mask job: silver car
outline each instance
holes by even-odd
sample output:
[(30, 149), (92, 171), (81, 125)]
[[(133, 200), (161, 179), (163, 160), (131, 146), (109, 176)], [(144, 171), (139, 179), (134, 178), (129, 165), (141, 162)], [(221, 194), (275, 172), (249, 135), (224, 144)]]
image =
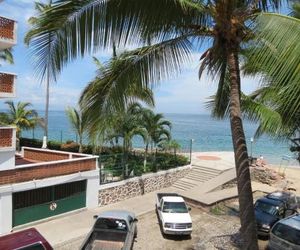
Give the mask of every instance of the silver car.
[(296, 214), (296, 215), (291, 216), (281, 220), (276, 223), (272, 228), (270, 234), (270, 238), (269, 242), (268, 249), (273, 250), (280, 250), (284, 249), (293, 250), (300, 250), (300, 214)]

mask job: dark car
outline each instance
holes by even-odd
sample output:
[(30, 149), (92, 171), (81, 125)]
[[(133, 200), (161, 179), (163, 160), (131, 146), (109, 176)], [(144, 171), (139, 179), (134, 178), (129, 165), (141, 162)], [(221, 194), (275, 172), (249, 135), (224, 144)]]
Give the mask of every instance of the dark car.
[(54, 250), (51, 246), (43, 236), (34, 228), (30, 228), (25, 230), (13, 233), (6, 235), (0, 237), (0, 249), (3, 250), (16, 250), (14, 249), (21, 250)]
[(268, 194), (268, 195), (257, 200), (255, 204), (255, 214), (257, 226), (258, 235), (265, 236), (269, 236), (270, 230), (275, 223), (281, 219), (296, 213), (298, 206), (297, 197), (293, 193), (289, 192), (276, 192)]

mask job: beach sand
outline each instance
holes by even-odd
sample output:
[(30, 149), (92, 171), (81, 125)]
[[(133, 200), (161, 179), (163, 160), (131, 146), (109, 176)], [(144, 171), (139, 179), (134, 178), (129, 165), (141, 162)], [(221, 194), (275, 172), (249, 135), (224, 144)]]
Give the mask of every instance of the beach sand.
[[(234, 157), (234, 153), (231, 151), (223, 151), (219, 152), (216, 151), (212, 152), (192, 152), (192, 164), (196, 165), (200, 165), (214, 168), (220, 170), (227, 170), (235, 167)], [(289, 166), (281, 167), (280, 169), (280, 165), (272, 165), (267, 164), (266, 166), (280, 172), (284, 172), (287, 180), (288, 180), (288, 186), (296, 189), (297, 195), (300, 195), (300, 165)], [(263, 160), (267, 163), (268, 159)]]

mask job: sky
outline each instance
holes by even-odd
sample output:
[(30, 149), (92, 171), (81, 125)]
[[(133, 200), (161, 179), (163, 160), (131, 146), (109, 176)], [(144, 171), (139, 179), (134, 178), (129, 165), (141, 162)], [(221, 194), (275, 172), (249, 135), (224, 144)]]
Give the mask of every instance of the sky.
[[(193, 62), (185, 66), (181, 74), (161, 83), (154, 89), (155, 97), (155, 108), (156, 112), (167, 113), (179, 113), (200, 114), (209, 113), (209, 110), (204, 106), (209, 97), (216, 92), (217, 82), (204, 75), (199, 81), (198, 77), (199, 59), (201, 55), (201, 51), (193, 54)], [(15, 62), (13, 66), (1, 62), (0, 71), (9, 72), (17, 74), (17, 96), (14, 101), (30, 102), (36, 110), (44, 111), (45, 103), (45, 85), (34, 78), (33, 67), (30, 61), (29, 52), (28, 48), (23, 43), (24, 36), (29, 28), (27, 19), (35, 14), (33, 0), (4, 0), (0, 5), (0, 15), (16, 20), (18, 22), (17, 39), (17, 44), (13, 49), (13, 53)], [(76, 106), (81, 92), (89, 81), (93, 79), (95, 75), (96, 67), (93, 62), (92, 55), (87, 55), (85, 58), (77, 60), (67, 65), (58, 79), (57, 83), (51, 85), (50, 90), (50, 110), (64, 110), (68, 106)], [(258, 85), (258, 79), (242, 78), (242, 89), (245, 93), (249, 93), (256, 89)], [(102, 62), (107, 61), (112, 53), (109, 51), (99, 51), (95, 56)], [(0, 99), (0, 110), (5, 108), (4, 101)]]

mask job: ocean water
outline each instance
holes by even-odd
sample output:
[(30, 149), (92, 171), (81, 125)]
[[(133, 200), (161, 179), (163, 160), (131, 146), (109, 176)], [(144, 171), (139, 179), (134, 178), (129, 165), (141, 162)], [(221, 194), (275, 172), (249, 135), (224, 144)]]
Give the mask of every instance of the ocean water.
[[(172, 122), (172, 137), (178, 141), (181, 145), (182, 150), (188, 151), (191, 143), (191, 139), (193, 139), (192, 149), (194, 152), (198, 151), (202, 152), (213, 151), (233, 151), (231, 134), (229, 120), (216, 120), (211, 118), (210, 115), (199, 114), (195, 115), (191, 114), (165, 114), (165, 118)], [(286, 142), (275, 141), (266, 136), (264, 136), (252, 142), (252, 153), (253, 157), (259, 157), (261, 154), (267, 162), (274, 164), (280, 164), (282, 161), (282, 156), (287, 155), (293, 157), (293, 155), (289, 150), (290, 144)], [(49, 111), (49, 139), (60, 141), (72, 140), (76, 141), (76, 136), (71, 127), (64, 111)], [(257, 128), (257, 124), (244, 120), (244, 127), (247, 143), (249, 156), (251, 153), (251, 145), (250, 138), (253, 137)], [(32, 130), (22, 132), (23, 137), (42, 139), (43, 131), (37, 127), (34, 131)], [(141, 138), (135, 138), (133, 144), (134, 147), (142, 147), (144, 146)], [(292, 159), (288, 162), (284, 160), (284, 164), (297, 165), (297, 161)]]

